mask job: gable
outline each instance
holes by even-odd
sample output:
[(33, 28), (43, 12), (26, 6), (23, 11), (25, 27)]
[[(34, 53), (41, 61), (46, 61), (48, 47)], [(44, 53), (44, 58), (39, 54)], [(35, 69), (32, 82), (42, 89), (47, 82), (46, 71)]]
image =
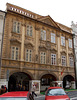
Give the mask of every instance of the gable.
[(58, 28), (59, 28), (59, 27), (55, 21), (48, 15), (49, 16), (45, 16), (38, 18), (38, 20), (50, 25), (55, 27)]

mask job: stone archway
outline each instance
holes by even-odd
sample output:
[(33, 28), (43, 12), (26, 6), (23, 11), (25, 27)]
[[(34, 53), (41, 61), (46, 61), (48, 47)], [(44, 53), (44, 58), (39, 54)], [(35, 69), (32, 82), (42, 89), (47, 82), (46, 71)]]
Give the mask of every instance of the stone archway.
[(72, 88), (73, 88), (72, 85), (73, 83), (74, 85), (74, 81), (75, 81), (73, 76), (69, 75), (65, 75), (67, 76), (64, 76), (63, 81), (63, 88), (67, 89)]
[(41, 80), (41, 91), (43, 91), (47, 88), (51, 86), (53, 86), (53, 82), (56, 82), (57, 80), (57, 79), (54, 75), (50, 74), (46, 74), (42, 76), (40, 80)]
[(33, 79), (32, 78), (29, 74), (22, 72), (18, 72), (14, 73), (9, 77), (8, 88), (9, 91), (17, 91), (17, 88), (15, 88), (19, 85), (21, 85), (25, 87), (25, 91), (26, 89), (28, 92), (29, 88), (29, 81)]

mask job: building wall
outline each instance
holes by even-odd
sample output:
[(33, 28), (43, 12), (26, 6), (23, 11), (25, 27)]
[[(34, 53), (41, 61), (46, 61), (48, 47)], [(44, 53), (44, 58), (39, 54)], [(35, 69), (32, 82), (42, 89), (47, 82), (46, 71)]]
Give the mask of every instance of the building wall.
[[(65, 74), (66, 75), (70, 75), (74, 77), (75, 77), (74, 72), (74, 66), (72, 67), (69, 66), (69, 57), (71, 54), (74, 58), (73, 47), (69, 48), (68, 44), (68, 40), (69, 38), (72, 39), (72, 33), (71, 33), (64, 31), (60, 30), (62, 29), (55, 28), (40, 21), (38, 21), (29, 17), (21, 15), (22, 14), (15, 13), (11, 11), (8, 10), (6, 16), (5, 26), (4, 35), (2, 54), (2, 60), (1, 77), (2, 79), (6, 79), (7, 75), (7, 71), (9, 68), (10, 74), (9, 72), (9, 76), (16, 72), (24, 72), (30, 75), (32, 75), (32, 79), (37, 79), (35, 80), (41, 79), (42, 75), (49, 74), (51, 74), (55, 76), (58, 81), (62, 81)], [(11, 57), (11, 46), (18, 46), (19, 48), (19, 60), (12, 60)], [(14, 33), (13, 30), (13, 22), (16, 21), (17, 21), (21, 23), (20, 33)], [(32, 62), (26, 62), (25, 57), (26, 54), (25, 53), (26, 49), (31, 49), (32, 51)], [(41, 51), (46, 52), (46, 64), (41, 64), (40, 61), (40, 53)], [(27, 36), (26, 31), (27, 26), (28, 24), (33, 26), (33, 33), (32, 37)], [(55, 53), (56, 55), (56, 65), (51, 65), (51, 53)], [(41, 40), (41, 29), (47, 30), (46, 31), (46, 40)], [(65, 55), (66, 57), (66, 66), (63, 67), (61, 63), (61, 55)], [(51, 43), (51, 32), (55, 33), (56, 37), (56, 43)], [(61, 36), (64, 36), (65, 38), (65, 46), (62, 46), (61, 43)], [(63, 73), (61, 76), (61, 72), (63, 71)], [(53, 24), (54, 25), (52, 21), (51, 24)], [(63, 70), (64, 68), (64, 72)], [(35, 15), (36, 17), (36, 14)]]
[[(0, 72), (1, 74), (1, 62), (2, 50), (2, 39), (3, 41), (2, 37), (3, 39), (3, 34), (4, 22), (5, 16), (5, 12), (1, 11), (0, 12)], [(0, 75), (0, 76), (1, 76), (2, 75)]]

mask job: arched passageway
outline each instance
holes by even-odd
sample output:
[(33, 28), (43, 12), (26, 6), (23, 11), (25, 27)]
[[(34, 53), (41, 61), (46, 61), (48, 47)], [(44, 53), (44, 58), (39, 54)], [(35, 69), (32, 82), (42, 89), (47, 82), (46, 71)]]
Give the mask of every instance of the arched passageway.
[(66, 88), (71, 88), (72, 84), (73, 81), (74, 83), (74, 77), (70, 75), (66, 75), (63, 79), (63, 88), (68, 89)]
[(29, 90), (29, 81), (33, 79), (30, 77), (31, 76), (27, 74), (22, 72), (18, 72), (13, 74), (9, 77), (8, 87), (8, 91), (17, 91), (17, 87), (20, 86), (25, 87), (25, 90)]
[(53, 81), (57, 81), (57, 78), (51, 74), (46, 74), (42, 76), (40, 80), (41, 80), (41, 91), (45, 90), (47, 87), (52, 86), (53, 86)]

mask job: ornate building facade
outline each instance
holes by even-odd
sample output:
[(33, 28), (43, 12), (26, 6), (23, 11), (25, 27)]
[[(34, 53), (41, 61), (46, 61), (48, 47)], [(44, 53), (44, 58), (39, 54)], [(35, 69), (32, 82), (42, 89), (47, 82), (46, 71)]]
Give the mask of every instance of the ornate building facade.
[(29, 81), (32, 80), (40, 80), (41, 87), (41, 91), (45, 90), (46, 87), (58, 85), (63, 86), (63, 88), (67, 88), (72, 87), (70, 88), (75, 88), (75, 81), (74, 64), (74, 60), (73, 43), (72, 39), (73, 37), (72, 33), (72, 29), (56, 22), (48, 15), (49, 16), (43, 16), (39, 15), (27, 10), (14, 5), (10, 4), (7, 3), (7, 11), (5, 23), (4, 38), (3, 42), (2, 57), (1, 75), (1, 79), (3, 79), (8, 82), (7, 83), (9, 91), (12, 84), (15, 88), (16, 86), (16, 84), (22, 84), (24, 87), (24, 84), (27, 88), (28, 91), (29, 89)]

